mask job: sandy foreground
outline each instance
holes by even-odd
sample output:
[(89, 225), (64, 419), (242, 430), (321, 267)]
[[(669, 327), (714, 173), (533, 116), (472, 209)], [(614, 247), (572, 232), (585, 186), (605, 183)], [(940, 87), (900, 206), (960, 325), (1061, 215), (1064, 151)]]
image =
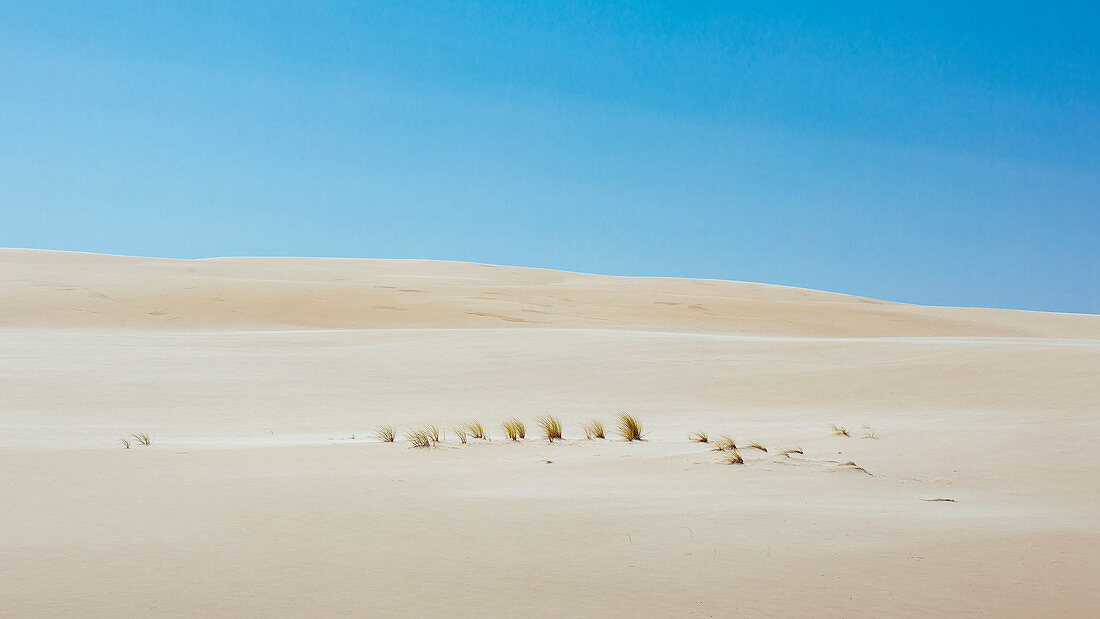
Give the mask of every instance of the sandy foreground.
[[(250, 258), (183, 261), (26, 250), (0, 251), (0, 616), (480, 615), (549, 616), (1096, 616), (1100, 613), (1100, 467), (1094, 452), (1100, 436), (1100, 317), (999, 310), (921, 307), (800, 289), (734, 282), (612, 277), (450, 262)], [(452, 431), (438, 449), (374, 441), (376, 426), (452, 425), (476, 417), (489, 428), (492, 440), (459, 444)], [(622, 409), (638, 416), (648, 431), (647, 441), (585, 440), (579, 424), (595, 416), (611, 427)], [(769, 452), (741, 448), (746, 464), (733, 467), (687, 435), (698, 430), (763, 444)], [(560, 416), (566, 439), (552, 444), (533, 438), (537, 413)], [(498, 423), (512, 414), (528, 421), (528, 440), (507, 442)], [(124, 449), (119, 438), (144, 430), (154, 444)], [(848, 427), (852, 437), (833, 436), (830, 423)]]

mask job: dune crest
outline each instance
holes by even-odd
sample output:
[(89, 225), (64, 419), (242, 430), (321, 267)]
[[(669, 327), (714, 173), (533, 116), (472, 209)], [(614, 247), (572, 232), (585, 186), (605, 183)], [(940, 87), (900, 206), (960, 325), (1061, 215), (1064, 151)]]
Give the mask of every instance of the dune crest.
[(156, 331), (433, 328), (573, 328), (785, 336), (846, 337), (1039, 337), (1100, 338), (1100, 318), (1091, 316), (990, 309), (925, 307), (775, 285), (713, 280), (606, 276), (548, 270), (445, 261), (295, 258), (230, 258), (174, 260), (38, 250), (0, 249), (1, 325), (7, 327)]

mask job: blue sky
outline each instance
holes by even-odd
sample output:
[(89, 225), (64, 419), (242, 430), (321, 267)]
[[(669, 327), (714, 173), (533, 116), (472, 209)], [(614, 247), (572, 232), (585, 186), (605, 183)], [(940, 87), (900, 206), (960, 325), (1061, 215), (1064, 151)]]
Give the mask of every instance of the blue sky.
[(801, 286), (908, 302), (1100, 313), (1100, 5), (1094, 3), (924, 3), (893, 7), (885, 3), (660, 3), (452, 3), (0, 2), (0, 245), (154, 256), (295, 255), (453, 259), (617, 274), (723, 278)]

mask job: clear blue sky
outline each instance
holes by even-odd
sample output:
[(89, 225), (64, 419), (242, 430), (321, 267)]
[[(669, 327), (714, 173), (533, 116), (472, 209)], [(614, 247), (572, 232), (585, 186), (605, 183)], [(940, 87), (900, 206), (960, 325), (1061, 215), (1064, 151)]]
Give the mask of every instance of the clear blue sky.
[(1100, 313), (1100, 3), (846, 3), (834, 9), (819, 3), (645, 2), (617, 8), (613, 3), (227, 2), (0, 2), (0, 245), (154, 256), (295, 255), (453, 259), (618, 274), (724, 278), (801, 286), (909, 302)]

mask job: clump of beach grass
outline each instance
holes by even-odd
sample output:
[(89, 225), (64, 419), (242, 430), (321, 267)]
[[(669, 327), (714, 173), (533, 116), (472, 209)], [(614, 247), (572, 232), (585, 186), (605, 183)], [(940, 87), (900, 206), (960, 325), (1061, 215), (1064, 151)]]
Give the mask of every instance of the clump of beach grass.
[(689, 440), (693, 442), (704, 443), (708, 443), (709, 439), (708, 434), (704, 431), (698, 431), (689, 435)]
[(545, 414), (536, 417), (536, 421), (542, 431), (542, 433), (551, 443), (555, 439), (562, 439), (562, 427), (559, 419), (549, 414)]
[(738, 449), (734, 439), (727, 434), (723, 434), (717, 439), (711, 442), (714, 451), (735, 451)]
[(792, 449), (786, 449), (779, 452), (783, 457), (788, 457), (792, 454), (796, 454), (803, 455), (803, 452), (801, 448), (796, 448)]
[(433, 424), (429, 424), (424, 428), (428, 437), (432, 443), (438, 443), (445, 440), (445, 432), (443, 433), (441, 439), (441, 432), (439, 426)]
[(850, 437), (851, 435), (847, 428), (833, 424), (831, 424), (831, 428), (834, 436), (841, 436)]
[(469, 434), (469, 436), (475, 439), (487, 439), (484, 428), (480, 422), (476, 420), (473, 420), (462, 424), (462, 428)]
[(121, 438), (120, 440), (126, 450), (131, 448), (131, 442), (126, 438)]
[(872, 430), (867, 430), (862, 437), (862, 438), (869, 439), (877, 439), (879, 438), (877, 434)]
[(431, 447), (432, 441), (428, 431), (424, 428), (415, 428), (408, 431), (405, 435), (413, 447), (422, 448), (426, 448)]
[(395, 426), (387, 424), (378, 427), (376, 430), (375, 435), (378, 440), (382, 442), (395, 442), (397, 432)]
[(451, 428), (458, 438), (461, 444), (467, 444), (467, 441), (469, 434), (465, 426), (463, 425), (458, 425)]
[(744, 464), (743, 457), (735, 450), (726, 454), (724, 461), (726, 464), (735, 465), (739, 465)]
[(517, 441), (525, 438), (526, 428), (524, 423), (516, 418), (513, 417), (503, 421), (502, 426), (510, 440)]
[(627, 441), (638, 441), (643, 440), (644, 434), (641, 424), (637, 418), (625, 412), (619, 413), (617, 428), (619, 435)]
[(150, 446), (152, 442), (152, 439), (149, 434), (145, 432), (132, 434), (131, 437), (134, 439), (140, 444), (144, 446)]
[(764, 446), (757, 442), (751, 442), (746, 448), (752, 448), (757, 449), (765, 453), (768, 453), (768, 450)]
[(605, 439), (605, 430), (601, 421), (594, 419), (592, 420), (581, 424), (587, 439), (591, 439), (595, 438), (600, 439)]

